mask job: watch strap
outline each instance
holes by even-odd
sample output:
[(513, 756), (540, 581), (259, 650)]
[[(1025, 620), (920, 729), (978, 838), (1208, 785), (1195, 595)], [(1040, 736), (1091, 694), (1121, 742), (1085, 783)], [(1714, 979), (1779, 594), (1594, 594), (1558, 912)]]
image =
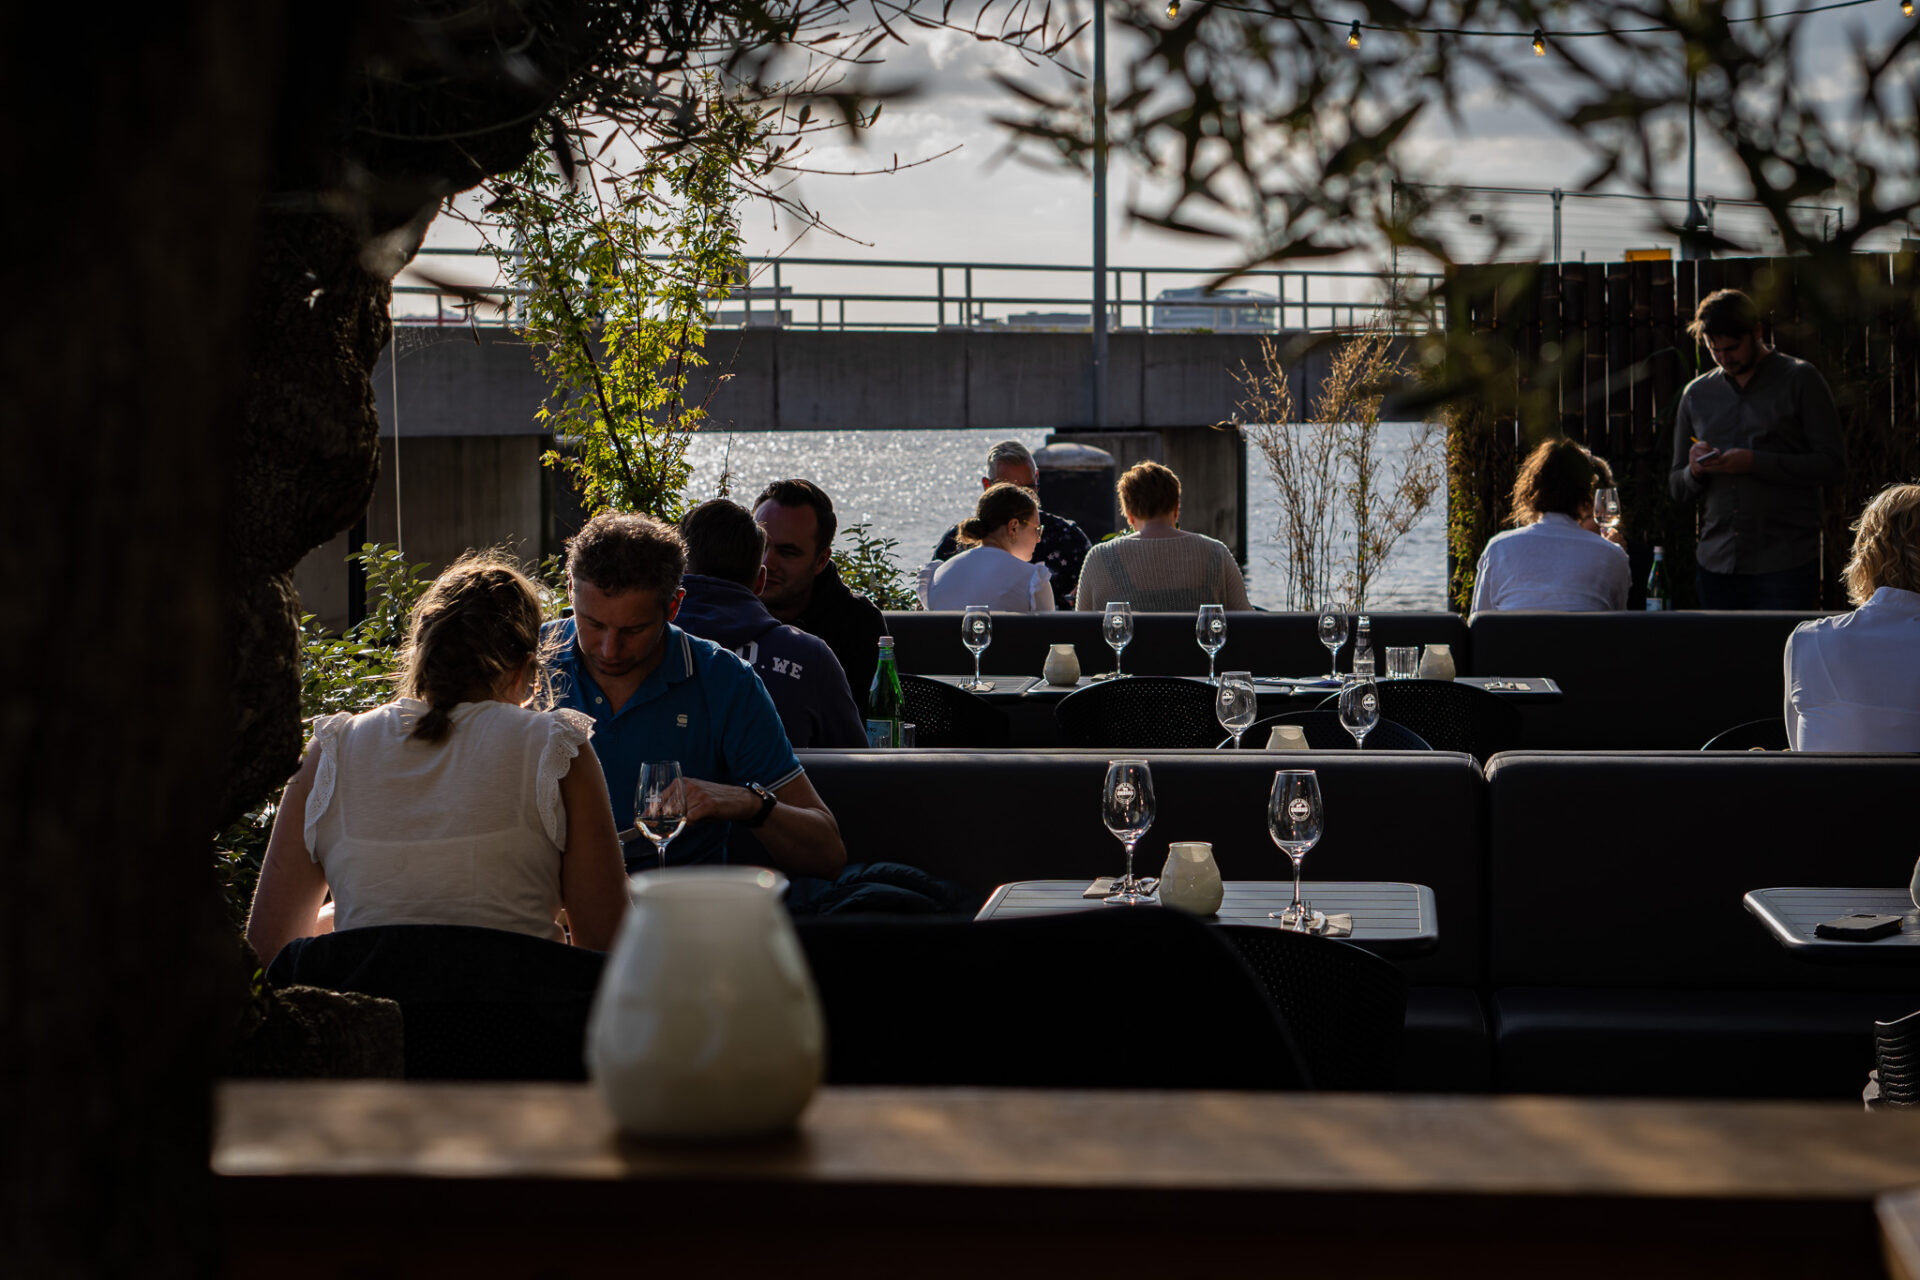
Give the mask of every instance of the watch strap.
[(747, 784), (748, 789), (761, 799), (761, 808), (745, 825), (751, 829), (758, 829), (764, 825), (778, 802), (773, 792), (762, 784), (755, 782)]

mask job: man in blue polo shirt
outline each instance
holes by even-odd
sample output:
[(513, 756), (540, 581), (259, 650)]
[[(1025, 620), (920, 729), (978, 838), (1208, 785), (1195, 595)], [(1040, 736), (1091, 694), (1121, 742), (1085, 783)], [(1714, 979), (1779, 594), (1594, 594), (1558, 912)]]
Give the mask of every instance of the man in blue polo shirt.
[[(632, 828), (639, 766), (649, 760), (677, 760), (687, 781), (688, 826), (669, 848), (670, 863), (724, 862), (729, 825), (737, 821), (752, 829), (773, 863), (790, 874), (833, 878), (846, 860), (836, 821), (806, 777), (785, 735), (773, 703), (755, 673), (735, 654), (672, 625), (683, 595), (685, 548), (676, 530), (647, 516), (611, 513), (593, 518), (569, 544), (568, 573), (574, 617), (550, 626), (548, 667), (559, 704), (583, 711), (595, 721), (592, 744), (605, 773), (618, 829)], [(626, 845), (629, 871), (657, 864), (653, 848), (638, 835)]]

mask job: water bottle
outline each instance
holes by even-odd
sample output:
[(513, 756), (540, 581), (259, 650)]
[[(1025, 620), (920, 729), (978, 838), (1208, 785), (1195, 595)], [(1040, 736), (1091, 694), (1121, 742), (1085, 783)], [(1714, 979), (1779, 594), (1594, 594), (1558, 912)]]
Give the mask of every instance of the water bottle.
[(1645, 607), (1647, 611), (1666, 611), (1672, 608), (1664, 562), (1664, 552), (1662, 547), (1656, 546), (1653, 550), (1653, 563), (1647, 580)]
[(904, 698), (896, 667), (893, 636), (880, 636), (878, 642), (878, 663), (869, 691), (865, 725), (870, 745), (878, 747), (898, 747), (902, 745), (902, 725), (904, 718)]
[(1375, 658), (1370, 636), (1370, 620), (1367, 615), (1361, 614), (1357, 616), (1353, 657), (1353, 671), (1356, 678), (1372, 678), (1375, 673)]

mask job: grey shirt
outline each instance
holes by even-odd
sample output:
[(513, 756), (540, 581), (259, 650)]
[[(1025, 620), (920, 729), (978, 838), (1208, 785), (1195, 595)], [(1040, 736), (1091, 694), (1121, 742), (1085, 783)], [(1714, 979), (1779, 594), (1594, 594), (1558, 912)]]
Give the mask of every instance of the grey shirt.
[[(1794, 568), (1814, 561), (1819, 555), (1820, 515), (1818, 487), (1844, 479), (1844, 452), (1835, 404), (1823, 377), (1809, 363), (1774, 351), (1763, 357), (1744, 389), (1718, 368), (1692, 381), (1684, 390), (1675, 420), (1670, 491), (1677, 501), (1706, 494), (1696, 560), (1703, 569), (1726, 574), (1761, 574)], [(1687, 459), (1693, 437), (1722, 449), (1751, 449), (1754, 466), (1749, 474), (1693, 477)]]

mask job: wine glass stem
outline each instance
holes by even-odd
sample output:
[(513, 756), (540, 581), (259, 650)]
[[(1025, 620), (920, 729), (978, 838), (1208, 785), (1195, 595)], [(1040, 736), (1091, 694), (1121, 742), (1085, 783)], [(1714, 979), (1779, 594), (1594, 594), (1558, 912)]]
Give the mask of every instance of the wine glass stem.
[(1217, 653), (1213, 651), (1209, 651), (1209, 682), (1217, 685), (1218, 682), (1215, 669), (1216, 663)]
[(1233, 734), (1234, 750), (1240, 749), (1242, 735), (1244, 731), (1236, 729)]
[(1338, 650), (1338, 646), (1335, 646), (1330, 649), (1330, 677), (1337, 678), (1338, 674), (1337, 658)]
[(1301, 895), (1301, 873), (1302, 855), (1294, 854), (1291, 858), (1293, 869), (1293, 892), (1290, 910), (1295, 917), (1304, 923), (1303, 917), (1304, 913)]
[(981, 670), (981, 662), (983, 654), (983, 650), (975, 651), (976, 667), (973, 683), (976, 688), (982, 683)]
[(1125, 872), (1122, 883), (1125, 891), (1130, 892), (1134, 890), (1133, 862), (1135, 845), (1138, 841), (1127, 841), (1125, 845)]
[(1116, 663), (1115, 676), (1120, 675), (1122, 670), (1122, 655), (1125, 646), (1123, 645), (1115, 649), (1116, 659)]

